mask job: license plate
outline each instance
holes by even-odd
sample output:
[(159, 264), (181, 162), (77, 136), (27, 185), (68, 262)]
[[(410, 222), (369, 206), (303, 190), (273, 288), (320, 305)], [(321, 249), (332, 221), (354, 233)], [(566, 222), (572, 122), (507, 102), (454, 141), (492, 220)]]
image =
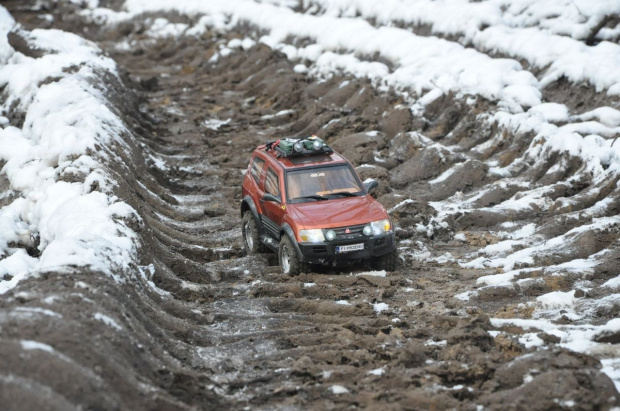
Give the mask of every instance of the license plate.
[(362, 243), (358, 244), (354, 244), (341, 246), (337, 246), (336, 249), (336, 253), (342, 253), (354, 251), (363, 250), (364, 249), (364, 245), (365, 244)]

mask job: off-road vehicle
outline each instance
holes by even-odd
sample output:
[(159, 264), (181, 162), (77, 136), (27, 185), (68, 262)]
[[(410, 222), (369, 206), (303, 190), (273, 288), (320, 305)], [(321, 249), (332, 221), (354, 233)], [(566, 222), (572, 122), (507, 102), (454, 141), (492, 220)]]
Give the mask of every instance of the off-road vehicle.
[(350, 163), (315, 136), (305, 138), (287, 138), (261, 145), (254, 150), (243, 180), (241, 208), (243, 241), (246, 252), (251, 254), (269, 251), (277, 252), (282, 272), (291, 275), (308, 272), (312, 264), (334, 265), (345, 262), (369, 260), (374, 269), (392, 271), (396, 269), (397, 255), (393, 225), (385, 209), (369, 193), (379, 185), (374, 179), (363, 183)]

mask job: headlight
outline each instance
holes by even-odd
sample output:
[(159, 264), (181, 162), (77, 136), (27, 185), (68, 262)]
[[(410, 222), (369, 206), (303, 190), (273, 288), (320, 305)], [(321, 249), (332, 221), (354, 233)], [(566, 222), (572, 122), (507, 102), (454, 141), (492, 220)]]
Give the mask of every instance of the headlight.
[(336, 235), (335, 231), (333, 230), (328, 230), (325, 234), (325, 238), (329, 241), (331, 241), (335, 239)]
[(372, 226), (373, 235), (380, 235), (390, 231), (391, 229), (391, 223), (389, 219), (385, 219), (383, 220), (375, 221), (370, 223), (371, 228)]
[(311, 242), (313, 243), (326, 241), (325, 240), (323, 233), (321, 229), (310, 229), (308, 230), (301, 230), (299, 231), (299, 235), (302, 241), (305, 242)]
[(303, 146), (302, 142), (297, 141), (293, 146), (294, 151), (297, 152), (301, 152), (303, 150)]

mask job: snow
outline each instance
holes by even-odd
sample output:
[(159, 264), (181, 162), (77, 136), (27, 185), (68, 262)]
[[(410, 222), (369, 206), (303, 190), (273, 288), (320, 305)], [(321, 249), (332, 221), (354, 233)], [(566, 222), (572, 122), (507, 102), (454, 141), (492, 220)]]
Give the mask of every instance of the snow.
[(374, 311), (378, 314), (379, 314), (384, 311), (389, 309), (389, 305), (385, 303), (375, 303), (373, 304), (372, 304)]
[(543, 103), (533, 106), (529, 111), (530, 113), (534, 113), (538, 114), (542, 117), (543, 121), (556, 123), (558, 122), (567, 121), (569, 117), (569, 113), (568, 109), (565, 105), (557, 103), (547, 102), (548, 103)]
[(467, 239), (464, 233), (458, 233), (453, 236), (454, 240), (465, 242), (467, 241)]
[(229, 124), (232, 119), (230, 118), (226, 120), (212, 119), (208, 119), (204, 121), (204, 125), (208, 128), (212, 130), (218, 130), (221, 126)]
[(370, 375), (381, 376), (385, 374), (385, 369), (383, 368), (379, 368), (371, 370), (367, 373)]
[(308, 69), (306, 65), (302, 64), (298, 64), (293, 67), (294, 72), (297, 73), (304, 74), (308, 72)]
[(188, 29), (188, 25), (180, 23), (170, 23), (167, 19), (159, 17), (161, 18), (156, 18), (151, 26), (146, 32), (146, 34), (152, 37), (177, 37), (179, 36)]
[(265, 115), (260, 118), (264, 120), (275, 118), (278, 117), (283, 116), (294, 113), (294, 110), (282, 110), (272, 115)]
[(586, 46), (580, 40), (586, 38), (602, 16), (620, 13), (620, 3), (606, 0), (553, 0), (542, 2), (495, 0), (484, 2), (470, 2), (466, 0), (410, 0), (404, 8), (399, 0), (388, 0), (377, 2), (354, 0), (313, 0), (312, 2), (321, 6), (325, 15), (332, 16), (345, 15), (344, 11), (360, 15), (366, 19), (374, 19), (379, 24), (389, 25), (396, 22), (430, 26), (433, 32), (458, 37), (463, 44), (471, 44), (485, 52), (500, 53), (524, 60), (537, 67), (547, 68), (543, 84), (564, 76), (575, 82), (588, 81), (599, 90), (616, 86), (620, 81), (620, 72), (616, 71), (620, 57), (620, 46), (604, 41), (595, 46)]
[(592, 340), (601, 333), (610, 332), (616, 332), (620, 331), (620, 319), (613, 319), (602, 325), (576, 324), (559, 325), (544, 319), (532, 319), (528, 320), (520, 319), (502, 319), (494, 318), (490, 320), (494, 327), (500, 328), (506, 325), (514, 325), (527, 330), (532, 328), (535, 332), (522, 334), (519, 340), (528, 348), (541, 346), (545, 343), (537, 336), (538, 331), (543, 331), (547, 333), (561, 338), (560, 346), (574, 351), (592, 354), (602, 357), (603, 371), (619, 386), (620, 377), (619, 373), (620, 367), (620, 361), (618, 358), (618, 351), (614, 344), (598, 343)]
[(551, 308), (555, 310), (565, 309), (573, 305), (574, 301), (574, 296), (575, 290), (570, 291), (566, 292), (557, 291), (548, 293), (538, 297), (536, 299), (543, 307), (547, 309)]
[(350, 392), (346, 387), (339, 385), (332, 385), (330, 388), (333, 394), (337, 394), (336, 395), (348, 393)]
[(620, 391), (620, 359), (604, 359), (600, 361), (603, 367), (602, 370), (605, 373), (613, 380), (617, 390)]
[(471, 297), (472, 292), (471, 291), (468, 291), (455, 295), (455, 299), (456, 298), (463, 301), (469, 301)]
[(369, 271), (361, 272), (354, 275), (358, 276), (369, 276), (382, 277), (386, 277), (387, 273), (385, 270), (381, 270), (377, 271)]
[(20, 341), (23, 350), (38, 350), (45, 351), (51, 353), (55, 353), (55, 350), (50, 346), (46, 344), (40, 342), (27, 340), (24, 340)]
[[(0, 160), (6, 162), (1, 171), (8, 179), (16, 198), (0, 209), (0, 275), (10, 275), (12, 279), (0, 282), (0, 294), (16, 286), (21, 280), (45, 271), (70, 272), (70, 267), (89, 266), (92, 270), (106, 273), (121, 282), (119, 272), (129, 267), (136, 257), (136, 236), (122, 221), (127, 218), (138, 219), (133, 209), (118, 200), (111, 192), (115, 184), (108, 174), (103, 163), (116, 155), (107, 148), (113, 141), (123, 148), (121, 134), (126, 130), (121, 121), (111, 110), (103, 92), (92, 84), (101, 83), (98, 72), (117, 76), (115, 63), (104, 55), (94, 44), (75, 35), (55, 30), (36, 29), (24, 35), (30, 43), (47, 54), (35, 59), (13, 51), (6, 41), (0, 42), (0, 84), (6, 96), (0, 108), (2, 113), (17, 110), (26, 114), (21, 128), (6, 125), (0, 131)], [(12, 20), (0, 6), (0, 38), (6, 38), (6, 33), (12, 26)], [(28, 255), (24, 248), (34, 246), (34, 238), (40, 239), (38, 258)], [(61, 181), (68, 175), (81, 176), (68, 181)]]
[(113, 328), (118, 331), (122, 331), (123, 329), (115, 320), (108, 316), (101, 313), (95, 313), (93, 317), (97, 320), (112, 328)]
[(62, 315), (53, 311), (50, 310), (37, 307), (18, 307), (14, 310), (17, 312), (31, 313), (35, 313), (58, 318), (62, 318)]

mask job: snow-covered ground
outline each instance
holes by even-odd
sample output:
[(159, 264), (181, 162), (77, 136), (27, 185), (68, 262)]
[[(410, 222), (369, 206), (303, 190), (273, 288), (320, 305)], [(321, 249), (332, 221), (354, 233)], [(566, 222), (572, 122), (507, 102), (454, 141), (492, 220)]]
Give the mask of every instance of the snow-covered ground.
[[(457, 260), (464, 269), (497, 269), (499, 273), (478, 278), (479, 290), (457, 297), (468, 300), (486, 287), (522, 287), (532, 280), (530, 273), (546, 278), (571, 275), (577, 277), (570, 291), (550, 291), (521, 306), (534, 308), (531, 318), (493, 319), (497, 328), (507, 323), (537, 330), (521, 338), (526, 347), (543, 344), (536, 334), (542, 331), (560, 338), (560, 346), (601, 357), (606, 371), (620, 389), (620, 353), (615, 345), (594, 340), (620, 331), (616, 318), (602, 323), (594, 321), (597, 308), (619, 306), (620, 271), (601, 285), (590, 280), (618, 242), (586, 256), (549, 263), (547, 257), (578, 247), (583, 234), (616, 231), (620, 218), (612, 213), (620, 175), (620, 145), (613, 143), (620, 134), (620, 111), (615, 107), (595, 104), (582, 111), (547, 96), (546, 87), (560, 79), (586, 86), (611, 99), (620, 97), (620, 27), (603, 27), (607, 17), (620, 14), (620, 2), (601, 0), (490, 0), (485, 2), (414, 0), (404, 1), (338, 0), (270, 1), (126, 0), (122, 13), (98, 7), (95, 1), (82, 14), (98, 24), (117, 24), (147, 12), (173, 11), (192, 17), (194, 24), (171, 23), (164, 18), (153, 19), (148, 36), (199, 36), (209, 28), (224, 32), (247, 22), (264, 34), (255, 38), (235, 39), (221, 46), (211, 61), (245, 50), (260, 42), (280, 51), (296, 64), (295, 71), (324, 79), (338, 73), (370, 80), (377, 90), (398, 92), (415, 115), (449, 92), (473, 106), (480, 98), (496, 103), (495, 111), (478, 119), (515, 135), (534, 135), (524, 153), (506, 165), (492, 158), (484, 159), (490, 183), (465, 195), (459, 191), (448, 199), (432, 202), (439, 222), (474, 211), (502, 215), (562, 211), (575, 227), (552, 237), (539, 234), (545, 227), (535, 223), (520, 225), (507, 220), (492, 234), (499, 240)], [(34, 30), (36, 45), (55, 52), (36, 60), (12, 51), (4, 39), (0, 45), (0, 86), (6, 86), (7, 98), (1, 108), (0, 157), (11, 188), (0, 199), (0, 276), (9, 275), (12, 280), (0, 282), (0, 292), (5, 292), (26, 275), (86, 264), (111, 275), (134, 261), (136, 252), (135, 236), (122, 220), (132, 216), (134, 211), (111, 195), (113, 181), (100, 160), (114, 155), (108, 148), (114, 141), (122, 145), (123, 124), (106, 107), (104, 95), (92, 85), (100, 71), (115, 73), (114, 63), (100, 54), (95, 46), (72, 35), (52, 30)], [(553, 186), (538, 185), (517, 175), (524, 168), (535, 167), (557, 156), (564, 158), (544, 173), (550, 176), (566, 171), (567, 177)], [(479, 200), (492, 190), (519, 187), (518, 193), (498, 204), (478, 206)], [(557, 186), (575, 187), (585, 180), (589, 188), (579, 198), (552, 195)], [(468, 159), (475, 158), (504, 136), (498, 134), (464, 154)], [(440, 186), (459, 172), (466, 163), (460, 162), (428, 183)], [(597, 288), (609, 290), (603, 298), (584, 299), (575, 295)], [(16, 110), (26, 116), (20, 127), (8, 126), (8, 113)], [(0, 29), (6, 34), (14, 22), (1, 8)], [(454, 151), (422, 136), (423, 147)], [(429, 36), (415, 35), (410, 27), (430, 26)], [(209, 120), (206, 127), (216, 130), (229, 121)], [(581, 209), (575, 205), (585, 195), (596, 199)], [(417, 257), (444, 263), (453, 261), (428, 254)], [(25, 252), (37, 237), (39, 255)], [(56, 84), (41, 82), (49, 77), (62, 77)], [(552, 322), (564, 316), (571, 321), (567, 324)], [(579, 161), (575, 171), (570, 169), (570, 159)], [(463, 233), (454, 235), (455, 242), (465, 238)], [(376, 312), (387, 308), (376, 304)], [(304, 39), (303, 46), (293, 40)]]
[(57, 30), (35, 30), (27, 34), (35, 49), (45, 51), (45, 55), (35, 58), (14, 51), (7, 41), (7, 34), (16, 23), (4, 8), (0, 7), (0, 87), (4, 89), (0, 120), (0, 166), (8, 187), (2, 187), (0, 198), (0, 278), (0, 293), (4, 293), (26, 277), (47, 272), (67, 272), (85, 266), (115, 277), (117, 281), (125, 280), (120, 274), (136, 260), (136, 235), (123, 220), (139, 218), (133, 209), (112, 194), (112, 189), (116, 184), (106, 169), (116, 155), (111, 146), (124, 147), (120, 134), (127, 131), (118, 116), (111, 112), (104, 91), (96, 86), (107, 73), (116, 76), (116, 63), (102, 55), (97, 46), (75, 35)]

